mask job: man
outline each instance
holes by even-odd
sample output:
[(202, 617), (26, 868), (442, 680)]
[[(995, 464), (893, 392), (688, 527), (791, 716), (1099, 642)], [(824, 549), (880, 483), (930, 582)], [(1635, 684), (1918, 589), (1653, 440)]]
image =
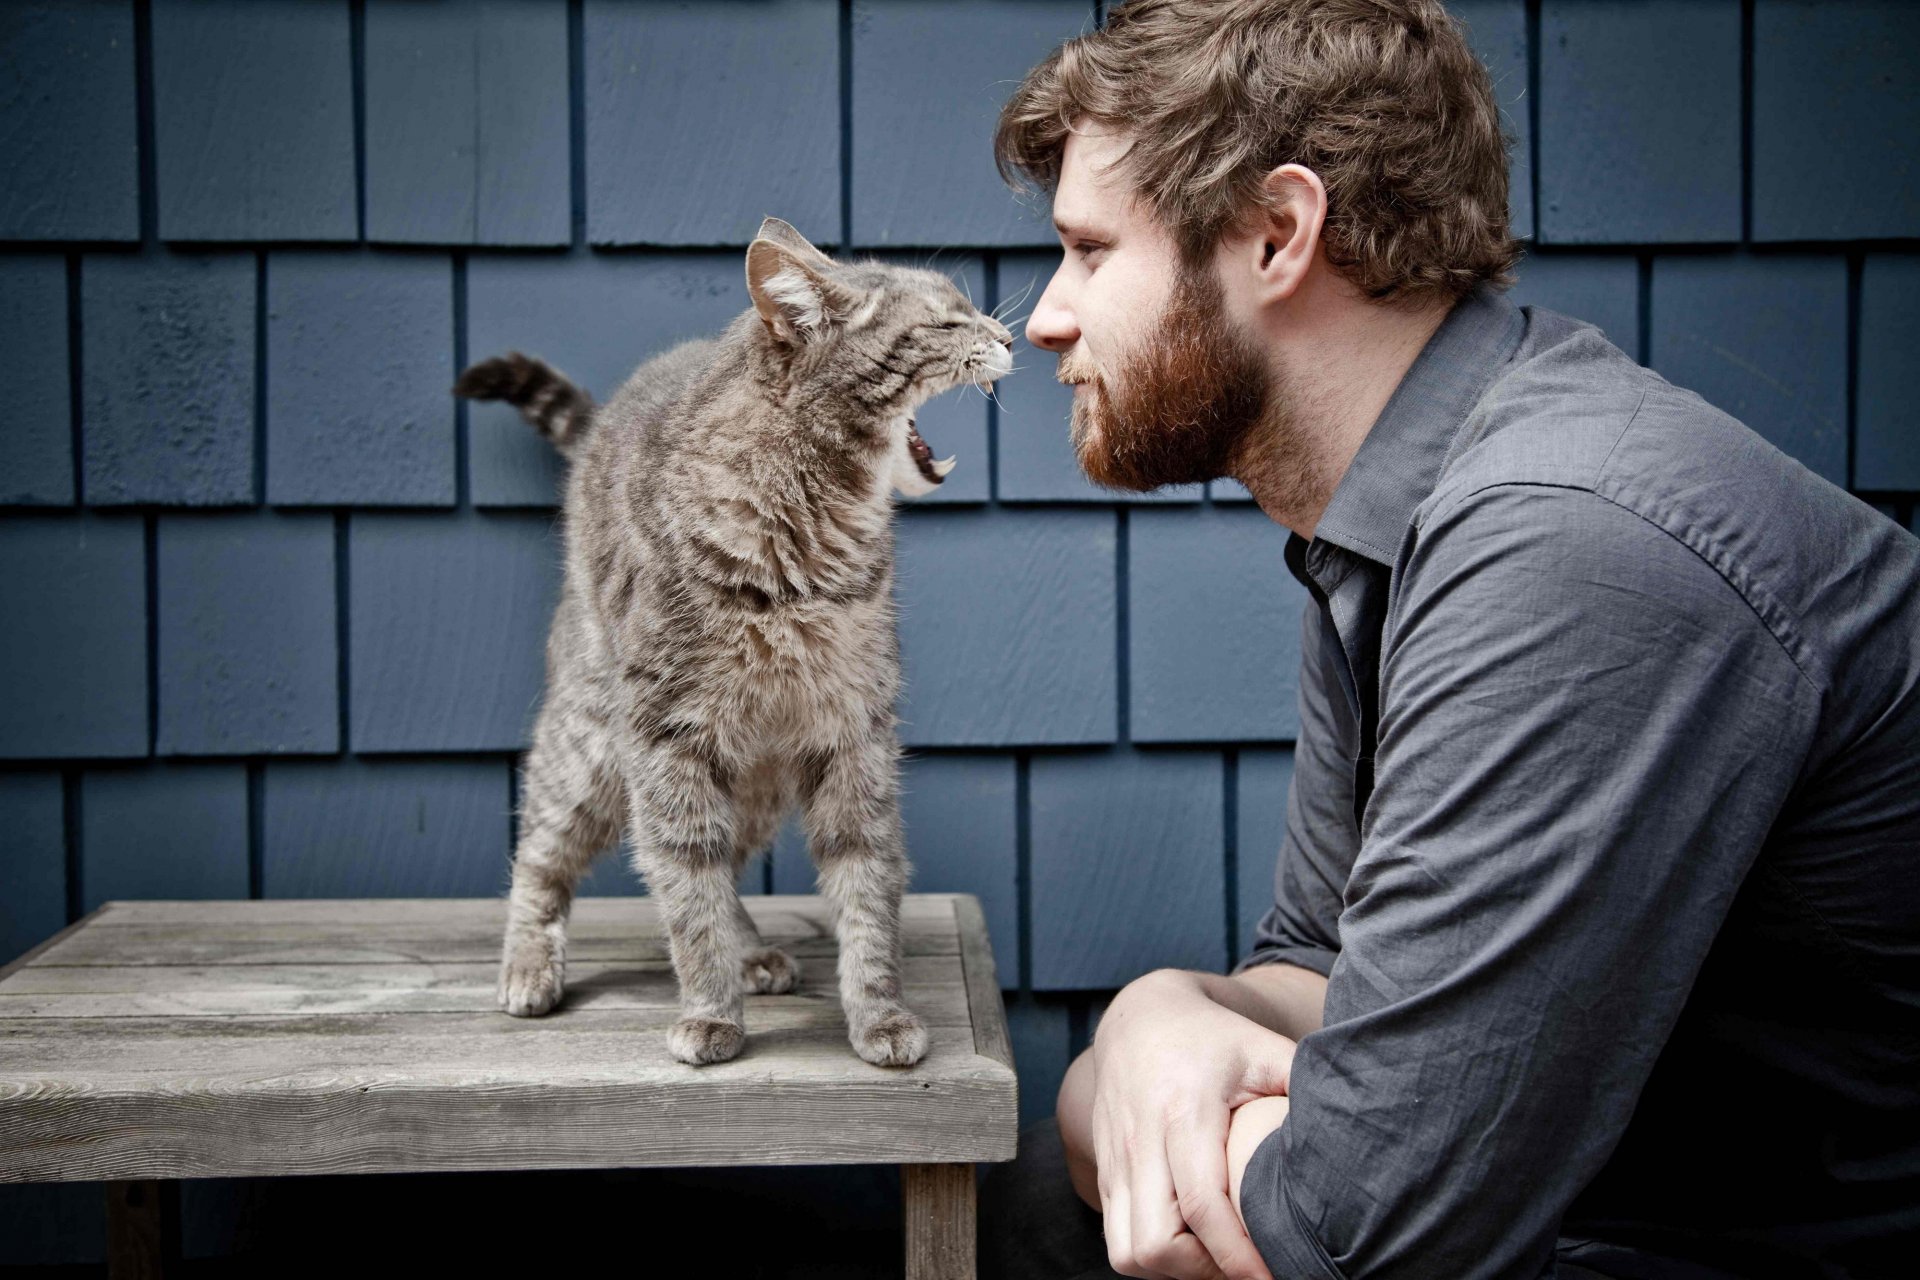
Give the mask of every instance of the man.
[[(983, 1238), (1006, 1274), (1196, 1277), (1857, 1276), (1911, 1274), (1920, 1262), (1920, 541), (1608, 344), (1595, 327), (1509, 301), (1506, 159), (1489, 81), (1438, 2), (1422, 0), (1136, 0), (1035, 68), (1004, 109), (995, 144), (1003, 170), (1051, 190), (1064, 257), (1027, 325), (1075, 388), (1071, 436), (1088, 475), (1125, 490), (1236, 476), (1289, 536), (1285, 560), (1312, 596), (1302, 621), (1301, 725), (1274, 905), (1231, 976), (1158, 970), (1119, 992), (1058, 1096), (1058, 1143), (1030, 1132), (1019, 1164), (990, 1184)], [(1090, 1209), (1059, 1204), (1069, 1182)]]

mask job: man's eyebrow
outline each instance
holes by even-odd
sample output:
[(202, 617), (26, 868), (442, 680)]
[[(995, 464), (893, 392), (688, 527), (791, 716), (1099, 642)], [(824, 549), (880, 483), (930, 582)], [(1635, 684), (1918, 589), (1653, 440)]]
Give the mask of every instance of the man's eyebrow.
[(1071, 217), (1055, 215), (1052, 220), (1053, 225), (1059, 235), (1066, 237), (1078, 235), (1086, 235), (1098, 238), (1104, 234), (1096, 228), (1073, 221)]

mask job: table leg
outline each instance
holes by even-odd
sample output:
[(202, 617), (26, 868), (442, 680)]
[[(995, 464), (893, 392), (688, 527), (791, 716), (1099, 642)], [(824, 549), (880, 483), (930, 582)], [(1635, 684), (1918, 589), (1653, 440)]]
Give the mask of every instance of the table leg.
[(974, 1280), (976, 1261), (976, 1187), (973, 1164), (908, 1164), (902, 1166), (907, 1280)]
[(108, 1263), (108, 1280), (162, 1280), (169, 1264), (178, 1261), (178, 1214), (179, 1186), (176, 1180), (148, 1180), (111, 1181), (106, 1183)]

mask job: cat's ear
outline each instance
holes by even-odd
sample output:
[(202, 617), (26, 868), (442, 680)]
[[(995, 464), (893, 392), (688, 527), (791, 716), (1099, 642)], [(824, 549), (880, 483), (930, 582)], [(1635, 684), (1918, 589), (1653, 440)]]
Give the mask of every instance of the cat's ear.
[(798, 256), (808, 257), (823, 264), (832, 261), (791, 225), (778, 217), (767, 216), (763, 221), (754, 238), (770, 240), (794, 251)]
[(756, 310), (775, 339), (795, 345), (811, 340), (847, 313), (851, 301), (846, 290), (829, 277), (831, 262), (823, 257), (817, 262), (772, 239), (756, 239), (748, 249), (746, 263), (747, 285)]

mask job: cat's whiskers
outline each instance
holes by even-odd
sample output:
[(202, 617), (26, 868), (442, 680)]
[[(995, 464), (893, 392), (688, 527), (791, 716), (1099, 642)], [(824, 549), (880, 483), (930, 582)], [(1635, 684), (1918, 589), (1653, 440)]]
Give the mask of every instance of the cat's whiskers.
[(1004, 307), (1016, 307), (1025, 302), (1038, 282), (1036, 278), (1029, 280), (1026, 287), (1017, 298), (1011, 297), (1002, 301), (1000, 305), (995, 307), (992, 314), (994, 319), (1001, 320), (1000, 310)]

